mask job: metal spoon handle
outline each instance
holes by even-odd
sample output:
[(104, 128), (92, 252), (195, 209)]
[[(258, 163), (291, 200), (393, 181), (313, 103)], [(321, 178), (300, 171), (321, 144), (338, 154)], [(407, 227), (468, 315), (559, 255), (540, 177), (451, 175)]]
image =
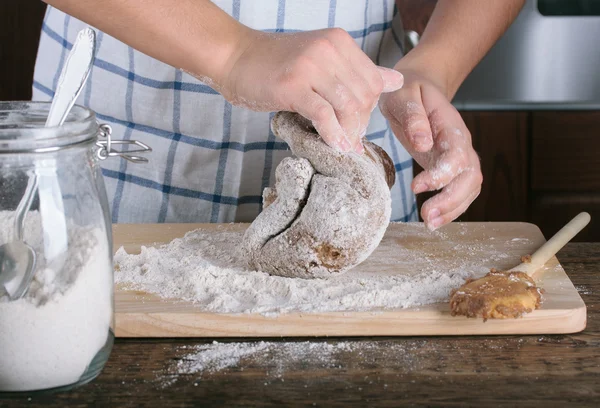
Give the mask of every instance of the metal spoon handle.
[(93, 63), (95, 51), (95, 32), (90, 28), (85, 28), (79, 32), (59, 78), (57, 88), (50, 108), (45, 127), (59, 126), (66, 118), (82, 89), (88, 77)]
[(21, 200), (16, 210), (16, 213), (14, 221), (14, 231), (17, 241), (23, 241), (23, 236), (25, 216), (29, 210), (32, 204), (34, 198), (34, 194), (38, 186), (38, 178), (34, 172), (29, 172), (29, 177), (27, 185), (25, 191)]
[[(85, 28), (79, 32), (68, 55), (61, 72), (45, 126), (49, 127), (62, 125), (86, 82), (93, 64), (95, 49), (95, 32), (90, 28)], [(60, 184), (56, 172), (57, 164), (56, 159), (53, 155), (49, 155), (43, 159), (36, 161), (35, 171), (38, 181), (38, 194), (40, 198), (40, 205), (39, 209), (41, 216), (42, 227), (44, 231), (52, 231), (52, 239), (44, 240), (44, 252), (47, 261), (60, 260), (68, 245), (67, 225), (65, 216)], [(60, 264), (56, 264), (55, 268), (60, 268)]]

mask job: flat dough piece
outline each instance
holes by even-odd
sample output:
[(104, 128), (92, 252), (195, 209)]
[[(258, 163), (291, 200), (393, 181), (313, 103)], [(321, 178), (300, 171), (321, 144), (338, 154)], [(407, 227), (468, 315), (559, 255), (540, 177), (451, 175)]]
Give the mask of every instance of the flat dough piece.
[(517, 318), (538, 308), (541, 302), (541, 289), (536, 286), (532, 278), (522, 272), (499, 271), (492, 269), (487, 275), (482, 278), (474, 280), (468, 280), (464, 285), (457, 289), (451, 294), (450, 305), (452, 316), (463, 315), (469, 317), (479, 317), (485, 320), (492, 318), (496, 319)]

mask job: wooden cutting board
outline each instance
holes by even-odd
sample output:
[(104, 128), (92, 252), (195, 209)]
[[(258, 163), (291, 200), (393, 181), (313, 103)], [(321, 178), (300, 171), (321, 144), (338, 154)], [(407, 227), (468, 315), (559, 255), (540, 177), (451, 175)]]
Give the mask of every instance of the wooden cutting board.
[[(259, 314), (222, 314), (202, 312), (192, 304), (175, 299), (165, 300), (150, 294), (116, 287), (116, 337), (268, 337), (291, 336), (386, 336), (453, 335), (528, 334), (572, 333), (583, 330), (586, 325), (586, 306), (560, 264), (554, 257), (534, 278), (545, 291), (544, 301), (541, 308), (518, 319), (484, 321), (462, 317), (451, 317), (447, 302), (412, 308), (363, 312), (289, 313), (270, 318)], [(410, 274), (430, 270), (433, 264), (443, 268), (455, 268), (466, 263), (476, 267), (479, 275), (489, 268), (507, 269), (518, 264), (522, 255), (530, 254), (546, 240), (536, 225), (524, 223), (453, 223), (434, 233), (428, 232), (420, 223), (390, 225), (380, 245), (367, 261), (355, 268), (352, 273)], [(114, 251), (122, 246), (130, 253), (139, 253), (140, 247), (166, 243), (192, 230), (199, 228), (212, 232), (227, 230), (243, 231), (247, 224), (119, 224), (113, 226)]]

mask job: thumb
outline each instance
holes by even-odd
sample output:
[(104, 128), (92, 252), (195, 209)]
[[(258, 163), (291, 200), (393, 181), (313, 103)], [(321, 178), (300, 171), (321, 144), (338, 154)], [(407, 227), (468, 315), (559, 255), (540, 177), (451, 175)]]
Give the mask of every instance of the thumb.
[(403, 87), (404, 81), (404, 76), (398, 71), (389, 68), (383, 67), (377, 67), (383, 80), (383, 93), (393, 92)]

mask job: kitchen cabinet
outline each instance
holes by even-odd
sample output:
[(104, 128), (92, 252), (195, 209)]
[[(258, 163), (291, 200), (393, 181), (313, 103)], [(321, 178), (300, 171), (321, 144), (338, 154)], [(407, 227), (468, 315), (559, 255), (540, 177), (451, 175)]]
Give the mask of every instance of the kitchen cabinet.
[[(484, 180), (481, 193), (466, 212), (458, 219), (462, 221), (524, 221), (528, 219), (529, 184), (528, 176), (529, 172), (529, 148), (528, 135), (529, 113), (525, 112), (478, 112), (461, 112), (462, 117), (471, 133), (474, 147), (480, 157)], [(419, 206), (436, 193), (425, 193), (417, 197)], [(418, 174), (423, 169), (414, 161), (414, 175)]]
[(534, 112), (531, 117), (532, 175), (532, 189), (539, 192), (580, 191), (578, 192), (595, 191), (600, 192), (600, 112), (596, 111), (588, 112), (566, 112)]
[(582, 210), (586, 210), (592, 214), (592, 222), (577, 238), (581, 241), (600, 241), (600, 196), (600, 111), (571, 112), (566, 110), (557, 112), (531, 112), (531, 157), (530, 220), (542, 226), (549, 233), (558, 229), (570, 218)]
[(528, 114), (523, 112), (462, 112), (461, 115), (472, 135), (474, 148), (481, 158), (481, 164), (484, 181), (480, 196), (471, 206), (468, 212), (461, 219), (471, 221), (502, 221), (523, 220), (527, 219), (527, 204), (529, 195), (528, 186), (528, 167), (529, 147), (527, 131), (528, 127)]
[(460, 219), (472, 221), (524, 221), (536, 223), (548, 238), (580, 211), (589, 211), (592, 215), (592, 223), (574, 239), (580, 241), (596, 241), (600, 239), (600, 222), (595, 218), (600, 215), (600, 140), (598, 133), (600, 129), (600, 111), (554, 111), (482, 112), (470, 111), (461, 113), (473, 137), (473, 144), (481, 159), (484, 181), (481, 195)]

